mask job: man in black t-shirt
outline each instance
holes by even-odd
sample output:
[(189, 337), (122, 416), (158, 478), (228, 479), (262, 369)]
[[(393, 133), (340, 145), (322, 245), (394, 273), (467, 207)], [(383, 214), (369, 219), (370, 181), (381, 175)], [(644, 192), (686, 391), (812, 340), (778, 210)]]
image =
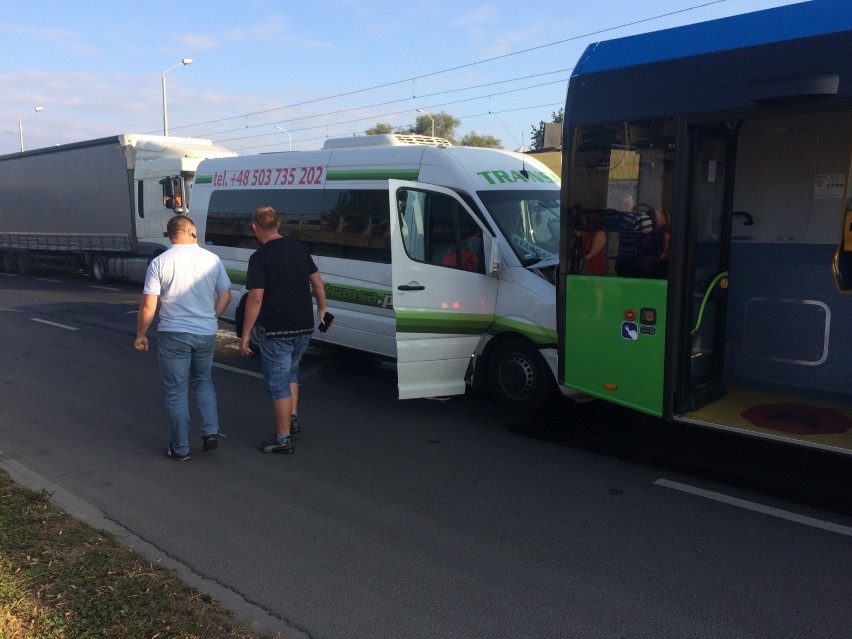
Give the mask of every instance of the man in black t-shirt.
[(297, 414), (299, 370), (300, 361), (308, 345), (314, 326), (311, 292), (316, 300), (317, 314), (321, 322), (327, 312), (325, 294), (322, 279), (312, 258), (300, 244), (291, 238), (279, 235), (277, 213), (270, 207), (261, 207), (255, 211), (252, 225), (255, 235), (262, 246), (250, 257), (246, 279), (247, 299), (240, 349), (242, 354), (248, 355), (250, 336), (254, 337), (261, 350), (265, 391), (272, 402), (277, 435), (259, 446), (265, 452), (292, 453), (294, 450), (290, 435), (300, 431)]

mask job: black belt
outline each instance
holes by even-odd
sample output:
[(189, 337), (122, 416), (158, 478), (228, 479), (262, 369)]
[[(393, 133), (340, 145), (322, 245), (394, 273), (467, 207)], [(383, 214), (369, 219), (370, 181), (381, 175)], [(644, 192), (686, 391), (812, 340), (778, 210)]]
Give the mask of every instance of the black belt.
[(266, 337), (272, 338), (289, 337), (313, 333), (313, 328), (290, 330), (268, 331), (261, 327), (256, 327), (266, 335)]

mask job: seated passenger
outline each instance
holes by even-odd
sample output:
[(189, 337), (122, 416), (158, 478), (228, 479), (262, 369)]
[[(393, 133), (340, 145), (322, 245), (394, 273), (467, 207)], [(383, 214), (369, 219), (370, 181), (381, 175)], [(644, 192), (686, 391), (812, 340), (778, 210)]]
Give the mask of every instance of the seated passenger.
[[(477, 229), (464, 240), (461, 246), (461, 269), (472, 271), (480, 271), (480, 256), (482, 244), (481, 232)], [(441, 265), (455, 267), (459, 266), (457, 252), (455, 246), (451, 246), (444, 255), (441, 261)]]

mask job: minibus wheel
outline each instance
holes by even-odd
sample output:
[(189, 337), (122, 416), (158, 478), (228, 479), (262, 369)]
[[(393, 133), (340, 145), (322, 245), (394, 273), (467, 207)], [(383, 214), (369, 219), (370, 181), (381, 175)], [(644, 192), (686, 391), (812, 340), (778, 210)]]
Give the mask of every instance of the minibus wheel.
[(536, 348), (528, 342), (518, 339), (511, 339), (496, 345), (489, 358), (488, 372), (489, 390), (496, 400), (503, 405), (530, 410), (536, 409), (544, 403), (548, 396), (552, 384), (551, 380), (552, 376), (549, 367)]

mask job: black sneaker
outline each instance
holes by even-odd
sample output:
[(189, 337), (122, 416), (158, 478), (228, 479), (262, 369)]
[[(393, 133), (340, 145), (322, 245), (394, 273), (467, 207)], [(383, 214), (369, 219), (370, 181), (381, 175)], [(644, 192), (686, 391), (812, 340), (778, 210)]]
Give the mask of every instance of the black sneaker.
[(274, 453), (289, 454), (294, 452), (294, 448), (291, 439), (287, 438), (284, 442), (280, 442), (277, 437), (260, 444), (260, 450), (266, 453)]
[(170, 444), (167, 452), (167, 456), (171, 459), (177, 461), (186, 461), (191, 458), (189, 453), (183, 455), (179, 455), (175, 453)]
[(297, 434), (303, 432), (299, 424), (297, 415), (292, 415), (291, 417), (290, 434)]
[(218, 442), (219, 434), (212, 434), (210, 435), (205, 435), (202, 437), (203, 441), (202, 450), (205, 451), (209, 451), (214, 450), (218, 448)]

